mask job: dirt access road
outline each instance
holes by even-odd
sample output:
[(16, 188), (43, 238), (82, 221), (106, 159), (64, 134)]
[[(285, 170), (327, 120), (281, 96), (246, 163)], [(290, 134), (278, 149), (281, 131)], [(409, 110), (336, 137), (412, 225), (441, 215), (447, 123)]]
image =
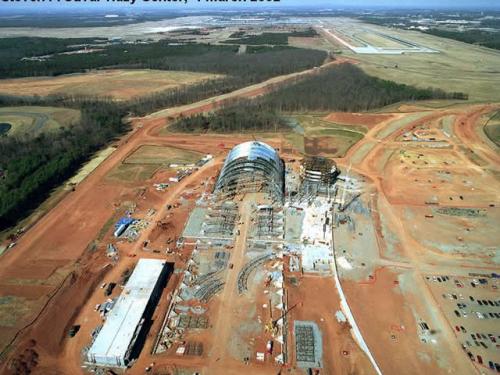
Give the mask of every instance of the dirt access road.
[[(373, 269), (371, 281), (359, 280), (353, 276), (342, 281), (348, 301), (358, 322), (364, 337), (383, 373), (431, 373), (436, 374), (457, 371), (461, 373), (475, 373), (472, 363), (464, 354), (446, 317), (435, 300), (425, 280), (426, 275), (455, 275), (459, 272), (479, 272), (470, 267), (469, 258), (443, 253), (432, 252), (424, 240), (430, 237), (431, 233), (415, 237), (410, 229), (418, 225), (418, 220), (405, 218), (405, 210), (425, 208), (428, 195), (436, 195), (444, 206), (490, 209), (489, 186), (484, 186), (478, 179), (493, 181), (484, 168), (474, 163), (469, 154), (472, 150), (482, 158), (480, 162), (495, 171), (499, 166), (498, 150), (491, 148), (481, 136), (481, 116), (498, 108), (498, 104), (477, 105), (455, 106), (443, 109), (423, 110), (419, 116), (408, 113), (394, 113), (394, 118), (376, 125), (370, 129), (363, 140), (350, 149), (345, 158), (339, 161), (339, 165), (351, 168), (360, 174), (376, 192), (372, 193), (372, 215), (376, 223), (384, 222), (391, 231), (383, 233), (379, 226), (377, 233), (379, 254), (375, 260), (380, 265)], [(435, 336), (436, 344), (432, 350), (420, 343), (414, 314), (428, 321), (440, 334)], [(403, 134), (430, 132), (438, 138), (431, 143), (402, 141)], [(438, 171), (449, 172), (448, 176), (472, 174), (477, 185), (473, 190), (463, 184), (464, 177), (448, 180), (435, 178)], [(415, 153), (424, 158), (421, 164), (406, 164), (395, 157), (391, 158), (391, 153), (398, 155), (406, 151)], [(446, 136), (442, 127), (447, 119), (452, 119), (450, 134)], [(392, 254), (386, 249), (391, 237), (398, 240)], [(428, 355), (429, 361), (421, 361), (413, 354), (419, 351)], [(463, 196), (465, 200), (447, 200), (452, 195)], [(436, 221), (437, 230), (439, 224), (449, 219), (440, 216)], [(403, 194), (394, 194), (395, 186), (402, 187)], [(431, 147), (439, 142), (447, 144), (444, 148)], [(492, 266), (487, 264), (480, 269), (485, 273)], [(387, 352), (391, 345), (397, 346), (397, 350)], [(374, 260), (370, 258), (360, 258), (359, 262)], [(449, 236), (449, 232), (440, 232), (441, 237)], [(392, 328), (405, 327), (403, 332)], [(450, 226), (454, 232), (460, 228)], [(439, 196), (440, 188), (446, 190)]]
[[(215, 375), (223, 373), (232, 374), (239, 374), (245, 370), (250, 371), (246, 365), (241, 361), (232, 360), (228, 352), (228, 343), (230, 342), (231, 332), (241, 321), (235, 313), (239, 298), (237, 284), (238, 278), (238, 274), (245, 263), (246, 240), (250, 225), (252, 199), (245, 199), (240, 206), (239, 211), (241, 225), (239, 227), (239, 234), (236, 239), (234, 247), (231, 253), (230, 261), (233, 265), (233, 269), (229, 270), (224, 289), (220, 297), (221, 305), (215, 326), (215, 330), (218, 334), (217, 340), (214, 341), (214, 346), (211, 351), (210, 356), (204, 371), (208, 375)], [(263, 373), (270, 373), (265, 371), (265, 369)]]
[[(86, 298), (86, 292), (78, 293), (72, 289), (79, 283), (77, 269), (83, 269), (85, 265), (78, 261), (85, 254), (85, 250), (116, 209), (114, 205), (125, 194), (130, 191), (130, 187), (107, 181), (106, 177), (111, 170), (117, 166), (132, 152), (146, 142), (163, 140), (158, 134), (172, 117), (202, 112), (213, 109), (233, 99), (241, 97), (255, 97), (276, 88), (282, 84), (304, 75), (315, 74), (320, 70), (347, 61), (341, 58), (317, 68), (275, 78), (234, 92), (195, 103), (158, 112), (144, 118), (133, 120), (134, 130), (124, 137), (117, 150), (76, 187), (76, 191), (68, 195), (53, 209), (24, 234), (15, 248), (3, 255), (0, 265), (0, 285), (12, 285), (12, 277), (23, 280), (33, 278), (33, 272), (38, 269), (41, 262), (48, 262), (53, 266), (48, 275), (63, 269), (66, 274), (71, 275), (69, 285), (62, 286), (61, 281), (51, 285), (38, 296), (37, 304), (25, 314), (17, 325), (6, 330), (0, 329), (2, 340), (2, 352), (8, 344), (15, 349), (8, 351), (12, 357), (19, 353), (14, 346), (29, 340), (38, 318), (42, 315), (50, 316), (55, 310), (59, 311), (57, 326), (52, 331), (52, 347), (43, 349), (50, 356), (57, 356), (61, 349), (65, 330)], [(74, 298), (68, 300), (63, 310), (59, 304), (59, 295), (63, 292), (70, 295), (74, 293)], [(40, 278), (38, 282), (45, 283), (45, 278)], [(175, 141), (175, 136), (165, 137)], [(12, 270), (17, 270), (14, 277)]]

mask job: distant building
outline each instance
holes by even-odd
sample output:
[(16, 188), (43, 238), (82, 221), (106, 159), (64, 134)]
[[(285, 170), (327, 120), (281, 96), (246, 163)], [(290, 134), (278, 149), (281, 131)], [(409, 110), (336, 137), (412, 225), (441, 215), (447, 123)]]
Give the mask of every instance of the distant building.
[(115, 367), (126, 367), (131, 359), (137, 356), (141, 349), (147, 333), (149, 321), (169, 275), (171, 269), (163, 260), (153, 259), (140, 259), (112, 310), (108, 313), (106, 321), (95, 340), (92, 344), (87, 354), (87, 361), (100, 366)]

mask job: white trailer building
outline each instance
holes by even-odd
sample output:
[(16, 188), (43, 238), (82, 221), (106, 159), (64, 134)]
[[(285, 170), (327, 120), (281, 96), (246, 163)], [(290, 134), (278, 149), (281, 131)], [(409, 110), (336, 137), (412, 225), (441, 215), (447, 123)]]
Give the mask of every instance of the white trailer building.
[(144, 336), (147, 332), (146, 326), (160, 296), (167, 277), (169, 268), (164, 261), (156, 259), (140, 259), (111, 312), (108, 315), (106, 321), (95, 340), (92, 344), (87, 354), (87, 361), (96, 365), (112, 367), (126, 367), (130, 360), (132, 355), (140, 350)]

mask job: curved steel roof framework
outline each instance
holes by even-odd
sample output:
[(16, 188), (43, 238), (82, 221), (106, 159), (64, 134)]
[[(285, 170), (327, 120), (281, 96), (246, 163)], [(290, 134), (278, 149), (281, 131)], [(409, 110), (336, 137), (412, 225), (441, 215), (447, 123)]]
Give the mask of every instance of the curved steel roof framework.
[(226, 159), (216, 184), (215, 191), (230, 195), (239, 193), (250, 192), (266, 192), (273, 196), (274, 200), (283, 200), (284, 172), (284, 165), (277, 152), (270, 146), (262, 142), (254, 141), (250, 141), (235, 146), (229, 153)]

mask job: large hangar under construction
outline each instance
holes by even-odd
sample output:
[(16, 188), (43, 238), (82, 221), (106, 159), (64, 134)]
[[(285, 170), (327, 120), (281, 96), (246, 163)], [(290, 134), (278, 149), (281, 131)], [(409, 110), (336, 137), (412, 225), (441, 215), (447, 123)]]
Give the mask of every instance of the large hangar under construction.
[[(322, 352), (321, 335), (329, 333), (311, 319), (296, 328), (288, 319), (288, 313), (297, 306), (297, 289), (290, 291), (285, 284), (286, 275), (311, 275), (330, 278), (333, 272), (332, 225), (334, 221), (333, 210), (337, 195), (336, 178), (339, 172), (335, 163), (328, 158), (310, 157), (285, 163), (275, 148), (263, 142), (251, 141), (233, 146), (220, 170), (220, 164), (212, 166), (212, 177), (218, 172), (217, 180), (203, 176), (205, 189), (196, 203), (175, 246), (176, 272), (167, 306), (161, 306), (155, 313), (156, 325), (150, 320), (167, 273), (163, 259), (145, 259), (140, 261), (86, 355), (86, 365), (119, 368), (130, 366), (138, 359), (153, 356), (145, 372), (161, 370), (158, 362), (184, 356), (187, 362), (192, 355), (207, 360), (207, 368), (218, 374), (225, 365), (219, 365), (213, 358), (243, 358), (245, 365), (292, 364), (302, 368), (323, 367), (325, 362)], [(249, 342), (235, 357), (228, 350), (226, 345), (234, 336)], [(259, 328), (255, 325), (255, 316), (243, 315), (238, 311), (260, 311)], [(157, 255), (164, 242), (157, 238), (150, 247)], [(162, 238), (168, 242), (172, 232), (168, 231)], [(254, 326), (250, 337), (245, 327)], [(151, 348), (149, 354), (140, 348)], [(169, 215), (175, 215), (171, 207)]]
[(215, 193), (220, 193), (224, 196), (231, 196), (239, 193), (252, 192), (267, 192), (277, 201), (282, 201), (284, 188), (284, 164), (275, 149), (265, 143), (257, 141), (250, 141), (238, 145), (233, 148), (228, 155), (219, 176), (215, 189)]

